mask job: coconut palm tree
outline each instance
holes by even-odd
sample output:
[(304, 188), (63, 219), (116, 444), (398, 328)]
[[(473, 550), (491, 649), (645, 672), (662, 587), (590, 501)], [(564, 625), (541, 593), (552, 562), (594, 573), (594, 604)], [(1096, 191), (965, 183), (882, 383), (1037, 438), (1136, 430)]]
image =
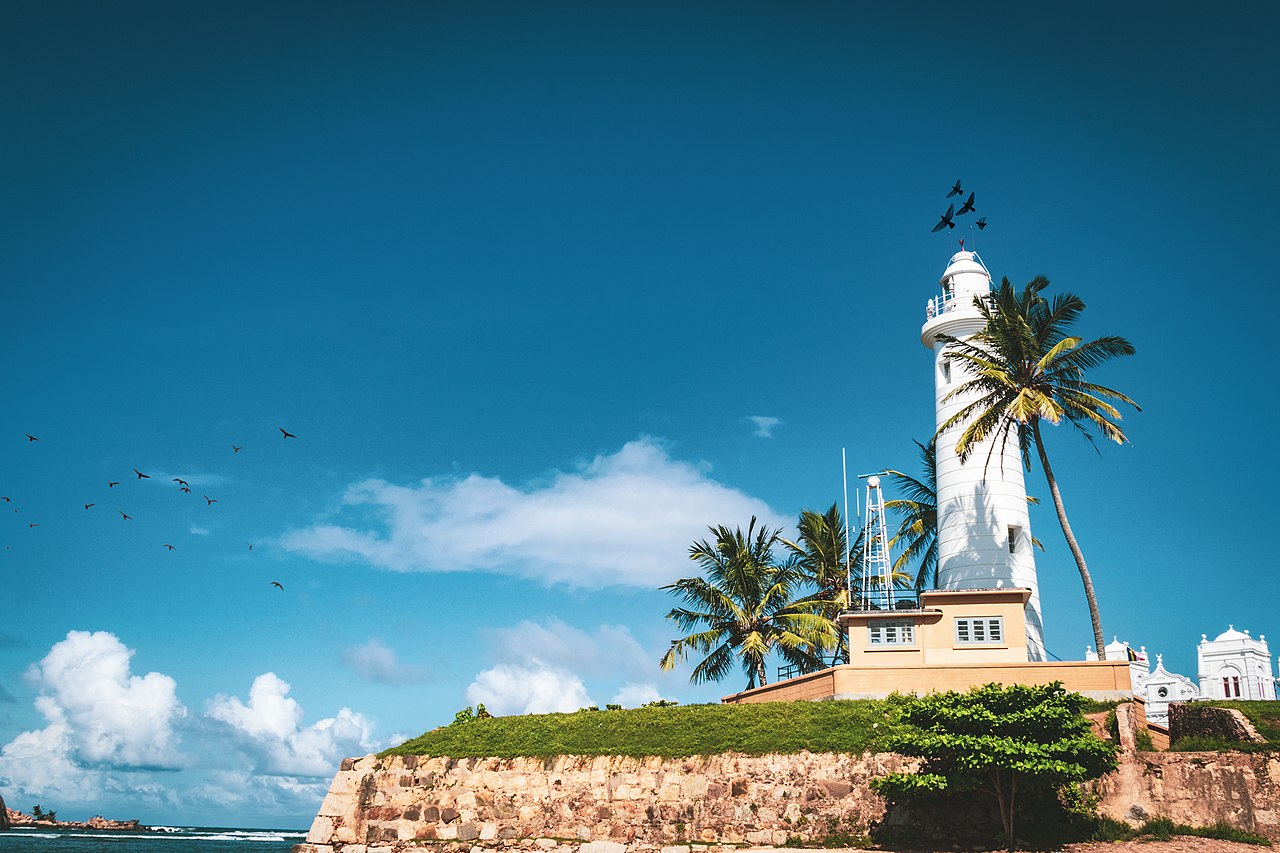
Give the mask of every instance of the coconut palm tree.
[[(822, 604), (822, 613), (833, 622), (840, 611), (849, 607), (849, 577), (860, 578), (862, 557), (860, 533), (854, 553), (848, 550), (848, 539), (844, 521), (837, 504), (833, 504), (824, 514), (809, 510), (802, 511), (797, 524), (798, 535), (796, 542), (779, 536), (779, 540), (790, 553), (787, 561), (817, 590), (803, 600)], [(836, 660), (848, 661), (847, 637), (837, 628)]]
[(898, 530), (890, 542), (890, 549), (902, 544), (906, 546), (894, 563), (895, 571), (904, 572), (909, 564), (918, 560), (919, 566), (913, 583), (917, 592), (936, 586), (938, 553), (936, 463), (936, 442), (932, 439), (926, 444), (915, 442), (920, 451), (923, 480), (919, 480), (896, 470), (889, 469), (888, 473), (899, 493), (905, 493), (908, 497), (886, 501), (884, 506), (901, 517)]
[(1085, 372), (1113, 358), (1134, 354), (1134, 346), (1124, 338), (1110, 335), (1086, 342), (1069, 332), (1086, 305), (1073, 293), (1057, 294), (1050, 300), (1041, 295), (1050, 282), (1039, 275), (1018, 292), (1006, 277), (989, 299), (975, 298), (975, 306), (982, 312), (987, 326), (967, 341), (940, 335), (952, 359), (959, 361), (971, 377), (944, 398), (973, 398), (937, 430), (937, 436), (956, 425), (964, 425), (955, 449), (963, 461), (988, 437), (994, 439), (990, 454), (1007, 440), (1018, 440), (1025, 467), (1031, 470), (1030, 450), (1034, 447), (1047, 482), (1060, 525), (1081, 575), (1100, 660), (1105, 656), (1103, 635), (1095, 593), (1085, 559), (1069, 524), (1056, 478), (1045, 449), (1041, 423), (1055, 425), (1066, 421), (1094, 445), (1093, 430), (1122, 445), (1127, 439), (1117, 423), (1122, 417), (1114, 401), (1141, 408), (1122, 392), (1086, 381)]
[(767, 684), (765, 664), (770, 653), (776, 651), (783, 660), (806, 672), (822, 667), (821, 652), (835, 645), (837, 632), (832, 622), (823, 614), (820, 602), (795, 600), (794, 593), (804, 582), (792, 564), (775, 561), (772, 549), (778, 544), (780, 532), (758, 524), (753, 516), (746, 532), (721, 526), (709, 528), (716, 541), (697, 541), (690, 547), (690, 559), (702, 566), (704, 577), (685, 578), (665, 587), (690, 606), (673, 608), (666, 616), (683, 630), (694, 632), (673, 641), (659, 665), (668, 671), (693, 652), (706, 656), (693, 670), (690, 682), (721, 681), (738, 662), (748, 677), (747, 689)]

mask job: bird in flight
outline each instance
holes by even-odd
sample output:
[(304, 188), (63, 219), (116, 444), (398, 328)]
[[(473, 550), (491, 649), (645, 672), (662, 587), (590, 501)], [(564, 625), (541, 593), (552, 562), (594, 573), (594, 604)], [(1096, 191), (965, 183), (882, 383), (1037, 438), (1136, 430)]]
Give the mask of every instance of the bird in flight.
[(290, 438), (296, 438), (296, 435), (290, 433), (283, 428), (277, 427), (282, 434), (283, 438), (287, 439)]
[(150, 475), (147, 475), (141, 472), (137, 469), (133, 468), (134, 473), (137, 475), (138, 479), (146, 479), (150, 478)]
[(84, 509), (88, 509), (96, 505), (94, 504), (96, 503), (87, 503), (85, 504), (84, 505)]
[(0, 500), (2, 500), (5, 502), (11, 502), (10, 498), (6, 496), (0, 496)]
[(243, 450), (243, 446), (237, 446), (233, 444), (232, 443), (233, 453), (238, 453), (242, 448)]
[(976, 224), (979, 230), (984, 230), (987, 225), (987, 217), (982, 218), (977, 220)]
[(254, 546), (253, 543), (250, 543), (246, 542), (247, 546), (248, 546), (248, 550), (252, 551)]
[(208, 496), (203, 496), (206, 501), (208, 506), (213, 505), (211, 504), (220, 501), (217, 499), (213, 499), (206, 497)]
[(272, 581), (271, 584), (275, 587), (281, 590), (285, 589), (284, 588), (282, 584), (276, 581)]
[(169, 550), (171, 551), (176, 550), (175, 546), (170, 545), (172, 544), (164, 543), (164, 547)]
[(184, 493), (191, 493), (191, 489), (186, 486), (182, 486), (184, 487), (180, 487), (180, 491)]
[(34, 528), (40, 526), (38, 523), (29, 523), (28, 526), (30, 528)]
[(34, 435), (24, 433), (30, 442), (37, 442), (41, 440), (37, 437), (33, 436)]
[(975, 209), (974, 205), (975, 193), (971, 192), (967, 200), (963, 204), (961, 208), (957, 213), (957, 216), (962, 215), (968, 212), (973, 212)]
[(950, 228), (954, 228), (956, 224), (952, 221), (954, 214), (954, 204), (951, 204), (944, 215), (942, 215), (938, 224), (934, 226), (931, 233), (936, 233), (945, 227)]
[(119, 481), (108, 481), (108, 484), (109, 488), (120, 484)]
[(946, 197), (949, 198), (962, 194), (961, 180), (958, 179)]
[(180, 486), (185, 487), (189, 485), (186, 481), (180, 478), (173, 478), (173, 481), (180, 484)]
[(122, 520), (132, 520), (132, 517), (128, 515), (124, 512), (122, 511), (118, 511), (121, 516), (122, 516)]

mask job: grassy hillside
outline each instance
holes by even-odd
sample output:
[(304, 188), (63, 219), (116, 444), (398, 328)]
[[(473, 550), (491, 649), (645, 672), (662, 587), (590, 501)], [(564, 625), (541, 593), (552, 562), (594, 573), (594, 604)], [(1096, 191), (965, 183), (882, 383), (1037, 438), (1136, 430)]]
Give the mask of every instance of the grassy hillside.
[(714, 754), (731, 751), (748, 754), (795, 753), (802, 751), (859, 753), (880, 749), (886, 736), (899, 725), (892, 701), (862, 700), (661, 707), (486, 718), (435, 729), (382, 754), (423, 755), (458, 757), (545, 757), (569, 754), (679, 757)]

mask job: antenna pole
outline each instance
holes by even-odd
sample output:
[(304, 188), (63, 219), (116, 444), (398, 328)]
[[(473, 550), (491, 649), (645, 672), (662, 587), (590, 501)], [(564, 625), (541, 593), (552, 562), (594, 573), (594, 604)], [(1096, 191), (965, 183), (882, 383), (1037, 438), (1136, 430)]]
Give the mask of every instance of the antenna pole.
[(846, 607), (852, 609), (852, 597), (851, 552), (851, 544), (849, 538), (848, 487), (846, 448), (842, 447), (843, 500), (844, 504), (844, 532), (846, 543), (845, 561), (846, 565)]

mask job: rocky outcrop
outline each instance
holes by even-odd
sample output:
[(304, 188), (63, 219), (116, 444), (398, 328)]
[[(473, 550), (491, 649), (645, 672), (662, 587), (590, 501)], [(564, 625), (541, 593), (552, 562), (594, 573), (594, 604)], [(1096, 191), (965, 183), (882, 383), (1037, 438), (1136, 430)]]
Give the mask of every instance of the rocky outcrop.
[[(43, 819), (38, 819), (31, 815), (16, 810), (6, 809), (7, 825), (0, 821), (0, 829), (16, 827), (36, 827), (48, 829), (84, 829), (129, 831), (141, 828), (139, 820), (118, 821), (95, 816), (86, 821), (54, 821)], [(4, 807), (0, 799), (0, 808)]]
[(0, 832), (10, 828), (10, 823), (8, 815), (8, 811), (5, 805), (4, 799), (0, 795)]
[(1249, 720), (1239, 710), (1209, 706), (1195, 703), (1177, 703), (1169, 705), (1169, 735), (1172, 742), (1185, 737), (1197, 737), (1223, 741), (1263, 743), (1264, 739)]

